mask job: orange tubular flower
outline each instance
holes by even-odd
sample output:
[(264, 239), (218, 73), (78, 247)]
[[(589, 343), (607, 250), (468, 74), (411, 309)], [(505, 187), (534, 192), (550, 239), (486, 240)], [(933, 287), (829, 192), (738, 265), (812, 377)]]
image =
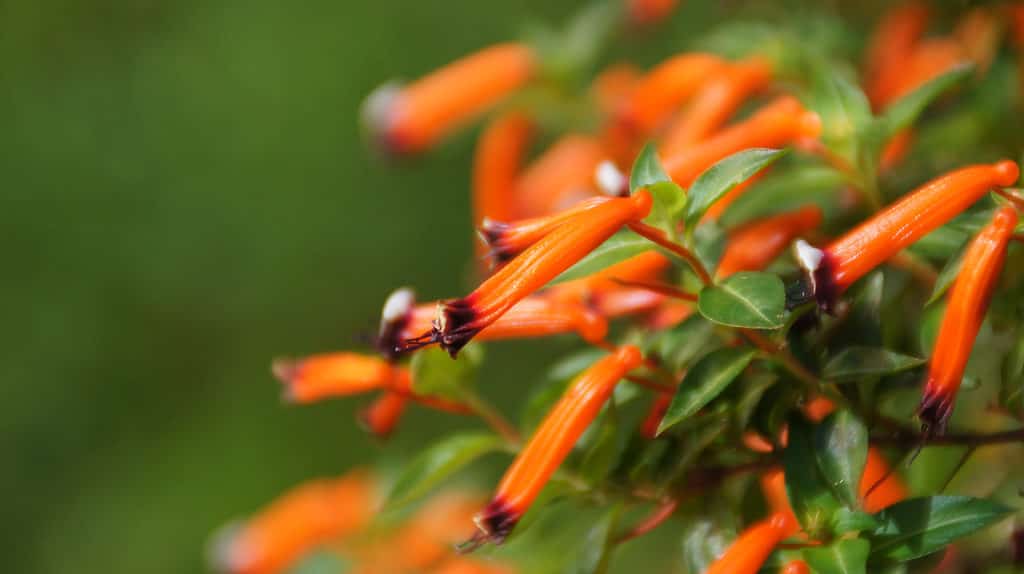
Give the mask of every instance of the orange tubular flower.
[(715, 74), (725, 63), (717, 56), (701, 53), (689, 53), (675, 56), (659, 64), (641, 79), (635, 87), (630, 98), (618, 113), (618, 122), (635, 133), (648, 134), (655, 130), (705, 83), (707, 78)]
[(748, 148), (763, 147), (775, 148), (782, 147), (802, 138), (815, 138), (820, 132), (820, 121), (817, 115), (804, 109), (796, 99), (786, 96), (777, 99), (763, 107), (747, 119), (724, 129), (700, 144), (662, 158), (667, 173), (679, 186), (688, 187), (699, 174), (721, 159)]
[(686, 110), (673, 120), (666, 130), (660, 149), (663, 156), (673, 156), (702, 141), (719, 129), (751, 95), (765, 88), (771, 80), (772, 72), (770, 63), (762, 58), (754, 57), (731, 65), (707, 82), (696, 95)]
[(506, 538), (540, 492), (551, 476), (570, 452), (582, 434), (598, 414), (621, 378), (641, 363), (643, 357), (637, 347), (623, 346), (593, 365), (576, 378), (558, 403), (548, 414), (505, 474), (491, 503), (474, 519), (480, 531), (475, 539), (476, 543), (490, 541), (499, 544)]
[(993, 188), (1013, 185), (1020, 172), (1016, 163), (1006, 160), (997, 163), (970, 166), (941, 176), (927, 183), (890, 205), (821, 250), (814, 248), (801, 240), (796, 243), (798, 259), (807, 272), (814, 295), (823, 309), (830, 310), (836, 299), (852, 284), (870, 271), (922, 237), (959, 214)]
[(526, 168), (516, 183), (515, 192), (518, 217), (534, 217), (546, 215), (572, 206), (580, 200), (595, 194), (593, 175), (597, 167), (604, 158), (605, 152), (600, 142), (595, 137), (571, 134), (562, 137), (556, 141), (539, 157)]
[(657, 22), (668, 17), (678, 4), (678, 0), (626, 0), (628, 16), (631, 23), (639, 25), (643, 25)]
[[(565, 298), (556, 298), (545, 295), (532, 295), (521, 300), (493, 323), (482, 330), (476, 337), (480, 340), (502, 340), (544, 337), (571, 332), (575, 332), (587, 342), (596, 343), (604, 339), (608, 329), (607, 321), (601, 314), (578, 301)], [(438, 303), (416, 305), (409, 290), (395, 291), (385, 306), (385, 317), (376, 343), (381, 352), (389, 356), (396, 356), (404, 351), (403, 342), (429, 333), (433, 330)]]
[(407, 396), (397, 392), (391, 391), (381, 395), (359, 413), (358, 419), (363, 428), (378, 438), (385, 439), (391, 435), (405, 410), (408, 400)]
[(962, 63), (969, 60), (960, 43), (954, 40), (946, 38), (926, 40), (918, 45), (901, 67), (899, 77), (893, 79), (887, 86), (879, 89), (875, 96), (879, 107), (883, 107), (896, 100), (945, 72)]
[(822, 211), (817, 206), (808, 206), (797, 210), (766, 218), (750, 223), (731, 233), (728, 243), (717, 269), (717, 276), (723, 278), (739, 271), (751, 271), (763, 269), (780, 254), (798, 236), (821, 225)]
[(785, 564), (780, 574), (811, 574), (809, 566), (803, 560), (794, 560)]
[(799, 528), (792, 515), (780, 512), (774, 514), (769, 518), (750, 527), (706, 570), (705, 574), (756, 574), (778, 544), (796, 532)]
[(495, 119), (480, 136), (475, 155), (473, 177), (473, 191), (474, 225), (478, 226), (487, 218), (502, 220), (509, 220), (517, 218), (514, 193), (516, 178), (521, 167), (532, 131), (532, 125), (529, 119), (521, 113), (513, 112)]
[(866, 93), (877, 109), (883, 105), (884, 94), (892, 89), (888, 87), (900, 82), (904, 71), (903, 66), (925, 31), (929, 18), (929, 10), (923, 2), (909, 2), (889, 11), (881, 21), (870, 41), (867, 50), (865, 74)]
[(284, 386), (284, 396), (287, 401), (297, 403), (309, 403), (328, 397), (345, 396), (388, 387), (391, 383), (394, 372), (393, 366), (381, 358), (346, 352), (310, 356), (296, 361), (281, 359), (275, 361), (272, 367), (273, 372)]
[(465, 121), (477, 115), (526, 84), (534, 74), (536, 67), (535, 54), (527, 45), (510, 43), (491, 46), (448, 65), (406, 86), (400, 87), (390, 85), (380, 88), (368, 98), (366, 109), (367, 121), (377, 138), (387, 150), (398, 153), (414, 152), (424, 150)]
[(551, 215), (510, 222), (497, 221), (490, 218), (483, 219), (479, 226), (480, 237), (489, 249), (489, 255), (496, 263), (501, 264), (510, 260), (553, 230), (585, 212), (611, 200), (609, 197), (593, 197), (580, 202), (573, 207)]
[(998, 210), (991, 223), (982, 230), (973, 241), (964, 256), (961, 270), (951, 289), (948, 306), (941, 324), (933, 352), (923, 396), (918, 412), (926, 432), (942, 433), (951, 414), (958, 389), (977, 334), (984, 319), (989, 301), (1002, 269), (1008, 244), (1018, 220), (1014, 207), (1005, 206)]
[[(876, 447), (869, 448), (866, 463), (859, 486), (859, 494), (863, 502), (864, 509), (870, 513), (875, 513), (891, 505), (906, 499), (909, 495), (906, 487), (898, 476), (891, 472), (891, 467), (886, 459)], [(880, 484), (875, 484), (884, 477), (887, 478)]]
[(289, 492), (257, 515), (240, 525), (229, 527), (215, 541), (213, 558), (219, 571), (234, 574), (274, 574), (282, 571), (312, 549), (324, 543), (342, 538), (358, 530), (370, 520), (374, 505), (373, 487), (368, 477), (361, 473), (351, 473), (340, 478), (311, 481)]
[(652, 198), (645, 189), (628, 198), (615, 198), (583, 213), (550, 233), (500, 269), (466, 297), (445, 302), (440, 305), (431, 332), (401, 344), (403, 350), (438, 342), (446, 350), (453, 355), (481, 331), (491, 325), (519, 302), (570, 267), (606, 240), (625, 224), (644, 219), (652, 207)]

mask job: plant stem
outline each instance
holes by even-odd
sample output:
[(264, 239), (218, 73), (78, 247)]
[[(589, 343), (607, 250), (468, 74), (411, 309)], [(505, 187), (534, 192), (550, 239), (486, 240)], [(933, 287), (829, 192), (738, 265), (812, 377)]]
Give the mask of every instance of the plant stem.
[(951, 433), (943, 435), (927, 437), (916, 433), (904, 433), (887, 436), (880, 436), (872, 438), (873, 443), (903, 446), (913, 446), (923, 442), (925, 446), (934, 445), (961, 445), (973, 447), (979, 447), (991, 445), (1018, 442), (1024, 443), (1024, 428), (988, 434), (962, 433)]
[(616, 545), (623, 543), (646, 534), (653, 530), (667, 520), (675, 511), (678, 507), (679, 501), (673, 498), (668, 498), (660, 505), (648, 516), (638, 523), (629, 531), (614, 539), (612, 543)]
[(674, 286), (657, 282), (631, 281), (613, 278), (613, 282), (626, 287), (633, 287), (647, 290), (674, 298), (687, 301), (694, 302), (698, 301), (698, 295), (686, 292)]
[(474, 393), (469, 393), (464, 397), (464, 401), (471, 411), (480, 418), (498, 434), (504, 438), (510, 445), (519, 446), (522, 442), (522, 437), (516, 428), (508, 421), (504, 417), (498, 410), (489, 403)]
[(704, 266), (692, 251), (666, 237), (663, 231), (654, 227), (648, 225), (641, 222), (628, 223), (629, 228), (643, 237), (664, 248), (685, 261), (694, 271), (698, 276), (704, 285), (708, 285), (712, 283), (712, 278)]

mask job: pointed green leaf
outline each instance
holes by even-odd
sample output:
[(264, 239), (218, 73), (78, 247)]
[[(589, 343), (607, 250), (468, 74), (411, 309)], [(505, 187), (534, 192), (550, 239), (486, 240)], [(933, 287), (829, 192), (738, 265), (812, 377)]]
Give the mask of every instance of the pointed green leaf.
[(903, 562), (939, 551), (952, 542), (981, 530), (997, 522), (1012, 512), (1012, 509), (994, 501), (962, 496), (933, 496), (906, 500), (889, 507), (876, 514), (882, 524), (868, 535), (872, 545), (870, 562)]
[(818, 469), (835, 495), (849, 507), (856, 508), (859, 501), (858, 488), (867, 458), (868, 444), (868, 431), (864, 424), (848, 410), (840, 410), (831, 414), (815, 428), (814, 439), (814, 446)]
[(413, 388), (417, 394), (442, 397), (453, 400), (458, 400), (465, 396), (465, 392), (475, 384), (478, 369), (483, 360), (483, 347), (478, 344), (470, 344), (465, 347), (454, 360), (444, 351), (436, 347), (424, 349), (414, 354), (410, 366)]
[(484, 433), (455, 434), (443, 439), (419, 454), (399, 476), (389, 494), (387, 501), (388, 506), (395, 507), (404, 505), (414, 501), (426, 494), (445, 480), (466, 466), (484, 455), (500, 450), (503, 446), (502, 440), (496, 436)]
[(858, 532), (868, 530), (872, 530), (878, 527), (880, 523), (874, 515), (858, 510), (854, 510), (845, 507), (837, 510), (833, 517), (831, 525), (831, 529), (834, 534), (838, 536), (853, 532)]
[(719, 284), (706, 287), (700, 292), (698, 306), (701, 314), (713, 322), (729, 326), (759, 329), (775, 329), (783, 326), (785, 309), (785, 289), (781, 280), (773, 274), (758, 272), (742, 272), (732, 275)]
[(623, 513), (622, 504), (615, 504), (593, 527), (587, 535), (579, 549), (575, 560), (570, 571), (576, 574), (605, 574), (608, 570), (614, 548), (614, 537), (617, 526)]
[(808, 548), (803, 551), (804, 559), (816, 574), (866, 574), (867, 561), (870, 550), (870, 542), (863, 539), (846, 539), (837, 541), (827, 546), (814, 548)]
[(835, 67), (824, 63), (819, 63), (813, 67), (814, 83), (809, 100), (809, 107), (820, 116), (823, 128), (821, 140), (830, 150), (854, 164), (858, 163), (858, 158), (862, 144), (862, 139), (865, 129), (872, 120), (872, 116), (870, 104), (865, 94), (856, 84), (836, 71)]
[(662, 230), (670, 237), (676, 237), (676, 224), (682, 214), (686, 204), (687, 198), (683, 189), (675, 183), (669, 182), (660, 182), (645, 186), (653, 198), (652, 209), (644, 222)]
[(589, 276), (606, 268), (653, 249), (652, 243), (648, 240), (627, 230), (623, 230), (615, 234), (571, 267), (550, 282), (549, 286)]
[(658, 434), (687, 418), (693, 415), (725, 390), (731, 382), (739, 376), (756, 354), (755, 350), (742, 348), (723, 348), (708, 354), (689, 370), (679, 387), (659, 426)]
[(822, 376), (827, 379), (837, 381), (856, 381), (867, 378), (890, 375), (915, 368), (926, 363), (926, 359), (899, 353), (882, 348), (868, 347), (849, 347), (839, 352), (830, 359), (822, 371)]
[(897, 132), (912, 125), (925, 108), (941, 95), (957, 85), (965, 81), (974, 71), (974, 65), (969, 63), (960, 65), (926, 83), (915, 90), (897, 100), (888, 106), (882, 117), (890, 137)]
[(699, 314), (694, 314), (678, 325), (670, 329), (656, 333), (649, 341), (645, 349), (645, 355), (655, 355), (670, 371), (677, 372), (685, 368), (708, 348), (714, 331), (714, 325)]
[(840, 507), (840, 503), (833, 494), (832, 490), (818, 468), (815, 449), (815, 428), (800, 415), (790, 417), (789, 424), (788, 443), (783, 453), (783, 462), (787, 495), (794, 513), (806, 532), (813, 538), (819, 536), (832, 522), (833, 515)]
[(825, 212), (826, 218), (837, 209), (838, 193), (847, 183), (844, 175), (832, 167), (815, 164), (807, 165), (802, 164), (784, 168), (779, 166), (758, 184), (757, 192), (740, 195), (727, 209), (719, 221), (729, 228), (757, 219), (796, 209), (807, 205), (816, 204)]
[(963, 258), (968, 246), (966, 241), (962, 246), (953, 256), (949, 258), (936, 279), (931, 295), (925, 304), (930, 305), (940, 299), (952, 285), (959, 274), (963, 262)]
[(658, 156), (656, 146), (652, 143), (647, 143), (638, 155), (632, 167), (629, 184), (631, 194), (640, 189), (659, 183), (673, 183), (665, 171)]
[(755, 148), (742, 151), (725, 158), (705, 170), (693, 183), (688, 192), (685, 221), (688, 232), (693, 229), (707, 210), (718, 200), (734, 188), (777, 160), (788, 151), (763, 148)]

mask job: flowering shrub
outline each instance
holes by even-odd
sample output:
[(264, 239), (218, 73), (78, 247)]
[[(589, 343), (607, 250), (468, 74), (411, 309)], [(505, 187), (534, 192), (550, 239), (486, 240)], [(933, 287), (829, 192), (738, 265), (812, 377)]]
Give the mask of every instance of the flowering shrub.
[[(609, 36), (657, 24), (676, 7), (671, 0), (594, 3), (561, 31), (543, 30), (527, 42), (492, 45), (406, 85), (387, 85), (368, 97), (364, 116), (372, 143), (392, 155), (427, 152), (467, 121), (487, 116), (473, 163), (474, 224), (480, 233), (478, 283), (465, 296), (423, 303), (406, 287), (386, 299), (373, 351), (331, 353), (273, 364), (288, 401), (304, 403), (370, 392), (378, 396), (360, 415), (365, 428), (381, 439), (396, 431), (407, 407), (478, 417), (482, 430), (451, 436), (427, 447), (396, 476), (372, 478), (367, 470), (302, 486), (217, 538), (216, 564), (227, 572), (258, 574), (286, 571), (431, 572), (607, 572), (620, 551), (658, 529), (676, 540), (660, 542), (672, 572), (756, 573), (973, 572), (972, 564), (1011, 568), (1024, 560), (1024, 530), (1014, 528), (1020, 502), (1024, 373), (1018, 211), (1024, 204), (1015, 150), (990, 137), (1008, 113), (1024, 40), (1024, 6), (1002, 4), (952, 11), (909, 2), (882, 14), (864, 44), (861, 69), (845, 60), (852, 31), (836, 20), (798, 20), (789, 28), (735, 22), (645, 71), (628, 64), (610, 65), (585, 82)], [(473, 389), (484, 341), (575, 335), (584, 349), (553, 366), (517, 423)], [(478, 499), (464, 486), (434, 494), (452, 475), (492, 452), (512, 459), (488, 500)], [(543, 133), (552, 143), (531, 158), (531, 145)]]

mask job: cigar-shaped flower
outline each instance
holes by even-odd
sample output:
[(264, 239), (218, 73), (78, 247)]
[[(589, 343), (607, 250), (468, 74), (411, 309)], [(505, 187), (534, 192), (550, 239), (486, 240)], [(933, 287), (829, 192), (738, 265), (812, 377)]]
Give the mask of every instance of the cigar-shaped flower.
[(813, 292), (821, 307), (829, 311), (839, 295), (860, 278), (904, 249), (965, 210), (991, 189), (1011, 185), (1018, 179), (1018, 165), (1008, 159), (997, 163), (969, 166), (941, 176), (923, 185), (890, 205), (822, 249), (817, 249), (802, 241), (796, 243), (797, 258), (808, 274)]
[(627, 13), (629, 21), (634, 24), (641, 25), (655, 23), (668, 17), (678, 4), (678, 0), (626, 0)]
[(429, 148), (445, 135), (525, 85), (533, 76), (537, 67), (536, 54), (525, 44), (508, 43), (491, 46), (454, 62), (404, 86), (386, 85), (369, 96), (365, 109), (366, 121), (376, 138), (387, 150), (397, 153), (417, 152)]
[(475, 153), (473, 175), (473, 195), (474, 225), (478, 226), (487, 218), (507, 221), (518, 217), (514, 193), (516, 181), (520, 171), (533, 128), (531, 122), (523, 113), (511, 112), (497, 118), (489, 124), (480, 136)]
[(543, 153), (525, 168), (515, 184), (515, 193), (518, 217), (533, 217), (544, 216), (571, 207), (583, 199), (595, 195), (597, 191), (593, 181), (593, 174), (605, 156), (605, 151), (600, 141), (590, 135), (570, 134), (558, 139)]
[(335, 479), (316, 480), (303, 484), (286, 494), (256, 515), (242, 523), (228, 526), (215, 538), (212, 556), (216, 570), (230, 574), (274, 574), (282, 572), (308, 552), (323, 544), (344, 538), (360, 529), (370, 521), (376, 505), (374, 487), (368, 476), (357, 472)]
[(406, 408), (409, 399), (407, 395), (394, 391), (386, 391), (358, 413), (358, 419), (362, 427), (377, 438), (384, 439), (388, 438), (393, 432)]
[[(875, 446), (868, 449), (867, 459), (859, 486), (859, 495), (866, 512), (875, 513), (891, 505), (906, 499), (909, 495), (907, 488), (898, 475), (893, 472), (889, 463), (881, 452)], [(884, 478), (884, 482), (878, 482)]]
[(777, 546), (785, 539), (797, 532), (798, 526), (793, 515), (780, 512), (746, 529), (719, 558), (710, 565), (704, 574), (756, 574)]
[(280, 359), (275, 361), (272, 368), (274, 374), (284, 386), (284, 396), (287, 401), (297, 403), (310, 403), (329, 397), (346, 396), (388, 387), (395, 374), (395, 368), (387, 361), (377, 357), (348, 352), (338, 352), (311, 356), (296, 360)]
[(812, 574), (807, 563), (801, 560), (793, 560), (786, 563), (781, 570), (781, 574)]
[(585, 212), (611, 200), (609, 197), (593, 197), (582, 201), (570, 208), (551, 215), (515, 221), (500, 221), (488, 217), (483, 219), (479, 226), (479, 232), (482, 240), (489, 249), (489, 255), (498, 265), (507, 262), (555, 229), (565, 224)]
[(472, 533), (472, 517), (479, 508), (482, 501), (476, 496), (467, 496), (459, 492), (452, 491), (431, 497), (395, 535), (385, 543), (382, 550), (394, 558), (400, 572), (436, 572), (431, 568), (452, 557), (452, 545), (462, 540)]
[(724, 278), (740, 271), (753, 271), (762, 270), (785, 250), (795, 238), (821, 225), (822, 211), (817, 206), (808, 206), (797, 210), (769, 217), (749, 223), (731, 233), (726, 247), (717, 269), (717, 277)]
[(892, 91), (891, 86), (899, 83), (903, 74), (903, 66), (925, 32), (929, 19), (929, 10), (923, 2), (908, 2), (888, 11), (878, 25), (868, 44), (864, 77), (867, 95), (876, 108), (883, 105), (884, 95)]
[[(544, 293), (526, 297), (514, 305), (502, 316), (481, 331), (475, 338), (484, 341), (537, 338), (575, 332), (586, 342), (595, 343), (604, 340), (608, 329), (607, 320), (596, 310), (578, 300), (552, 297)], [(439, 303), (416, 305), (410, 294), (406, 296), (406, 290), (398, 290), (385, 306), (389, 320), (383, 320), (377, 343), (382, 353), (392, 357), (410, 349), (403, 348), (403, 341), (413, 340), (433, 332)]]
[(653, 311), (663, 304), (668, 299), (665, 295), (641, 288), (618, 287), (593, 291), (588, 301), (589, 306), (602, 316), (609, 319), (646, 313)]
[(588, 298), (598, 293), (622, 288), (619, 282), (634, 282), (655, 281), (670, 267), (671, 261), (664, 255), (656, 250), (652, 250), (644, 252), (585, 277), (557, 285), (549, 290), (552, 295), (561, 298)]
[(926, 432), (941, 434), (951, 414), (959, 387), (978, 332), (984, 319), (989, 301), (1003, 267), (1008, 244), (1018, 220), (1016, 210), (1010, 206), (1004, 206), (997, 211), (991, 223), (981, 230), (965, 252), (961, 269), (950, 291), (948, 303), (933, 350), (922, 400), (918, 412)]
[(725, 128), (698, 144), (661, 158), (666, 171), (673, 181), (683, 187), (688, 187), (703, 172), (717, 162), (744, 149), (761, 147), (774, 148), (783, 147), (801, 139), (817, 137), (820, 133), (820, 121), (817, 115), (805, 109), (795, 98), (784, 96), (770, 102), (748, 118)]
[(662, 420), (672, 401), (673, 395), (669, 393), (659, 393), (654, 399), (646, 415), (641, 424), (640, 431), (641, 436), (648, 439), (653, 439), (657, 436), (657, 432)]
[(756, 93), (765, 88), (773, 77), (770, 62), (760, 57), (753, 57), (730, 65), (719, 73), (710, 78), (694, 97), (683, 112), (673, 119), (667, 128), (659, 148), (661, 154), (666, 157), (674, 155), (704, 140), (723, 126), (736, 111)]
[(961, 64), (970, 61), (960, 42), (947, 38), (925, 40), (917, 45), (901, 67), (899, 76), (876, 91), (874, 98), (879, 107), (884, 107), (931, 80)]
[(714, 55), (702, 53), (687, 53), (675, 56), (661, 63), (646, 74), (635, 86), (629, 99), (621, 109), (618, 115), (618, 121), (633, 131), (640, 134), (648, 134), (654, 131), (665, 121), (711, 77), (727, 64), (720, 58)]
[(594, 364), (575, 379), (557, 404), (548, 414), (503, 477), (492, 500), (482, 512), (476, 516), (475, 521), (480, 530), (476, 541), (500, 543), (506, 538), (554, 473), (571, 451), (582, 434), (599, 413), (621, 378), (641, 363), (642, 357), (639, 349), (633, 346), (623, 346)]
[(431, 332), (400, 344), (404, 348), (413, 348), (436, 342), (453, 355), (481, 331), (493, 324), (515, 305), (556, 277), (605, 241), (625, 224), (642, 220), (649, 212), (653, 202), (650, 194), (644, 190), (628, 198), (614, 198), (585, 212), (551, 232), (496, 272), (466, 297), (440, 303)]
[(668, 329), (677, 326), (692, 315), (695, 307), (692, 302), (686, 302), (679, 300), (667, 299), (656, 308), (648, 319), (647, 323), (652, 329), (659, 330)]

